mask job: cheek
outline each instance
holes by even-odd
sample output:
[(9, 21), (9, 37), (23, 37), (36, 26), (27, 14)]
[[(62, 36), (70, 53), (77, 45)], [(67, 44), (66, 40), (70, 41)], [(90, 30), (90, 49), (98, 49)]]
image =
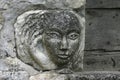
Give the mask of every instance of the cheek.
[(46, 38), (45, 37), (44, 42), (47, 48), (49, 48), (51, 50), (55, 50), (59, 48), (59, 46), (60, 40), (56, 39), (50, 39)]
[(79, 39), (75, 40), (69, 40), (69, 46), (70, 50), (75, 51), (79, 48)]

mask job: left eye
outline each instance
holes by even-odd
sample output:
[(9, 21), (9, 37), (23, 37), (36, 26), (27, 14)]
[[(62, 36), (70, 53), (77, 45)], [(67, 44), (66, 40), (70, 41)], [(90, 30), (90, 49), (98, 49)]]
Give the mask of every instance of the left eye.
[(74, 40), (78, 38), (79, 36), (79, 34), (77, 33), (70, 33), (68, 36), (68, 38)]

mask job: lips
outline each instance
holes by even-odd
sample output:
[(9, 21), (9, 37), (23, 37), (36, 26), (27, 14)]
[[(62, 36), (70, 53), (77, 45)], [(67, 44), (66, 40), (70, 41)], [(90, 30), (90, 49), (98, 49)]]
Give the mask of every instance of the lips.
[(69, 56), (65, 54), (58, 54), (58, 57), (63, 59), (67, 59)]

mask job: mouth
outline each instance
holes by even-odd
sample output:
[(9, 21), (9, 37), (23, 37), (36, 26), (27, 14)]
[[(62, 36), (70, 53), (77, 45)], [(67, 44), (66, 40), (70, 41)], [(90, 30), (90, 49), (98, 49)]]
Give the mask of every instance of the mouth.
[(67, 56), (64, 52), (64, 54), (58, 54), (58, 57), (62, 59), (66, 59), (70, 56), (68, 54)]
[(66, 59), (69, 57), (65, 55), (58, 55), (59, 58)]

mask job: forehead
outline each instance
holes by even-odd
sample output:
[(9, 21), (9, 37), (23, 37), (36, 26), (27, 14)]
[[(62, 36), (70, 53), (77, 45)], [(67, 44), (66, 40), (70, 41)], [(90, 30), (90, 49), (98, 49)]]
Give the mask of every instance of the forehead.
[(47, 22), (49, 22), (48, 26), (46, 27), (47, 29), (56, 28), (60, 30), (62, 30), (75, 29), (80, 30), (80, 24), (79, 20), (77, 16), (71, 12), (67, 11), (61, 11), (63, 12), (58, 12), (48, 13), (46, 14), (47, 18)]

